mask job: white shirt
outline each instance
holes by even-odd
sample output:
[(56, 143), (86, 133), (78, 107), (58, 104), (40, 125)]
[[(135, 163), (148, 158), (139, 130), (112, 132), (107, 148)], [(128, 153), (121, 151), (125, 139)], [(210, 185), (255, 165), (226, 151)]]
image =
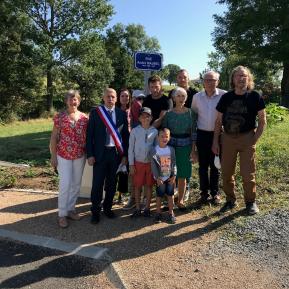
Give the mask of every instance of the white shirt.
[(162, 181), (167, 181), (165, 180), (169, 179), (171, 172), (171, 152), (169, 147), (167, 146), (163, 148), (161, 148), (158, 144), (156, 147), (156, 152), (160, 159), (160, 165), (161, 177)]
[(227, 91), (216, 88), (215, 94), (213, 96), (209, 97), (207, 95), (204, 89), (203, 91), (197, 93), (193, 96), (192, 107), (193, 110), (198, 114), (197, 125), (198, 129), (206, 131), (214, 131), (215, 124), (217, 113), (216, 107), (222, 95), (227, 92)]
[[(110, 109), (105, 106), (104, 106), (107, 112), (112, 111), (112, 119), (114, 123), (115, 125), (116, 123), (116, 118), (115, 107), (114, 107)], [(110, 136), (110, 140), (109, 144), (106, 145), (107, 147), (111, 147), (115, 146), (115, 143), (111, 135)]]

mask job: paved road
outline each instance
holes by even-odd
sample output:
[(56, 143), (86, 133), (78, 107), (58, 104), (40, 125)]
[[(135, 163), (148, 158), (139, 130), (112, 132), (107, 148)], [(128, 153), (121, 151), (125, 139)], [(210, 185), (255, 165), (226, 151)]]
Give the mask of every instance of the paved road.
[(30, 245), (5, 239), (0, 238), (0, 288), (20, 288), (43, 289), (64, 289), (99, 288), (103, 289), (108, 288), (114, 288), (106, 277), (103, 271), (107, 265), (102, 261), (96, 261), (91, 259), (73, 255), (69, 256), (62, 252)]

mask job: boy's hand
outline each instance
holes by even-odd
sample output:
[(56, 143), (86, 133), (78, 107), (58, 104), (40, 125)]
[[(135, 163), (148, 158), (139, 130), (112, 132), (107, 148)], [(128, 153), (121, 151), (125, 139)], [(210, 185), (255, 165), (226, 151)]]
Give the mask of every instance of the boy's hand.
[(168, 181), (169, 181), (169, 184), (173, 185), (175, 182), (176, 177), (175, 176), (171, 176), (173, 177), (170, 177)]
[(132, 177), (135, 173), (137, 171), (135, 170), (135, 166), (134, 165), (130, 165), (129, 168), (129, 173)]
[(157, 181), (157, 186), (159, 186), (163, 184), (163, 183), (162, 179), (158, 178)]

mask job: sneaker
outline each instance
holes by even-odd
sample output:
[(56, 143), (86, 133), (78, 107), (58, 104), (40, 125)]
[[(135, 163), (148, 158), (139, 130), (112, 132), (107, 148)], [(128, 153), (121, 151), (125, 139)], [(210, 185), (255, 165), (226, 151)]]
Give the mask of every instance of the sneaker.
[(125, 210), (129, 210), (135, 207), (136, 206), (135, 199), (134, 199), (130, 197), (128, 201), (124, 207), (121, 209)]
[(212, 197), (211, 201), (212, 205), (216, 205), (214, 206), (220, 205), (221, 201), (221, 199), (220, 195), (216, 194), (218, 195), (216, 195), (213, 197)]
[(60, 228), (67, 228), (68, 226), (67, 218), (65, 217), (59, 217), (58, 220), (58, 224)]
[(220, 210), (219, 212), (222, 213), (224, 213), (231, 210), (236, 207), (237, 207), (237, 206), (236, 202), (228, 201), (226, 201), (226, 202)]
[(256, 203), (257, 202), (250, 202), (246, 203), (246, 210), (248, 215), (254, 215), (258, 213), (259, 213), (259, 209)]
[(144, 217), (150, 217), (151, 215), (150, 209), (144, 209), (143, 214)]
[(173, 224), (177, 223), (176, 222), (176, 218), (173, 214), (169, 214), (168, 219), (168, 223)]
[(73, 220), (77, 221), (81, 219), (80, 215), (74, 211), (69, 211), (71, 212), (68, 212), (67, 218)]
[(162, 215), (159, 213), (156, 214), (154, 219), (155, 223), (161, 223), (162, 219)]
[(137, 218), (141, 216), (141, 210), (140, 209), (136, 209), (130, 216), (132, 218)]

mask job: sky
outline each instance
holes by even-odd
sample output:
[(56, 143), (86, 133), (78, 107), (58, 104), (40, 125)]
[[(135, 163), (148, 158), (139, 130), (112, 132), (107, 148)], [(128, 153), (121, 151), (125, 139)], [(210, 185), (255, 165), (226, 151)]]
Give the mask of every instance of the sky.
[(211, 33), (213, 32), (215, 25), (213, 18), (213, 14), (222, 14), (225, 10), (225, 6), (215, 3), (217, 0), (111, 0), (110, 2), (114, 7), (115, 15), (113, 15), (109, 25), (110, 27), (117, 23), (130, 24), (139, 24), (143, 25), (148, 36), (157, 38), (160, 44), (163, 57), (163, 65), (172, 64), (176, 64), (183, 68), (188, 70), (191, 79), (197, 78), (202, 71), (207, 67), (208, 53), (214, 51)]

